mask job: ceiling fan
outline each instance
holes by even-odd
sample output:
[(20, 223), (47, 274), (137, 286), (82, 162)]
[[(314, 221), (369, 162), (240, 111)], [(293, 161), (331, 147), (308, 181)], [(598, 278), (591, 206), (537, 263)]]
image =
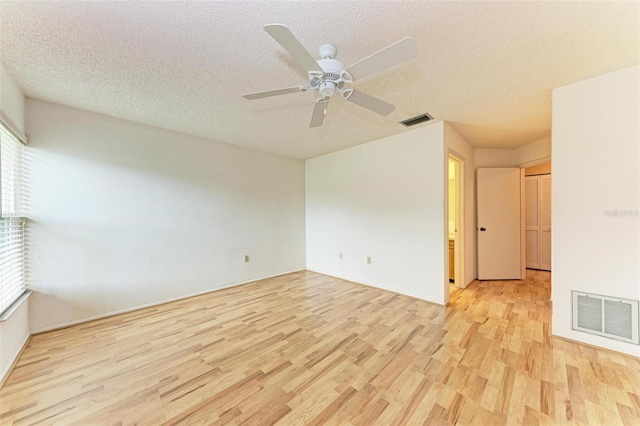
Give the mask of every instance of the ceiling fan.
[(324, 45), (319, 48), (320, 60), (316, 61), (284, 24), (268, 24), (263, 28), (308, 71), (309, 79), (309, 84), (305, 86), (297, 86), (243, 95), (247, 99), (252, 100), (311, 90), (318, 92), (320, 97), (316, 102), (309, 127), (317, 127), (322, 125), (329, 101), (337, 91), (343, 98), (386, 117), (394, 110), (395, 106), (374, 97), (350, 88), (345, 88), (345, 85), (418, 56), (419, 48), (413, 37), (407, 37), (365, 58), (346, 68), (341, 62), (335, 59), (338, 50), (332, 45)]

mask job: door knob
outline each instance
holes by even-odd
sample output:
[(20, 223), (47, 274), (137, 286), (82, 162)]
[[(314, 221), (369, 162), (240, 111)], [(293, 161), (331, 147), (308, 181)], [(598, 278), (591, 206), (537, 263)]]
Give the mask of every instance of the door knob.
[(482, 227), (480, 229), (481, 233), (482, 232), (486, 231), (486, 228)]

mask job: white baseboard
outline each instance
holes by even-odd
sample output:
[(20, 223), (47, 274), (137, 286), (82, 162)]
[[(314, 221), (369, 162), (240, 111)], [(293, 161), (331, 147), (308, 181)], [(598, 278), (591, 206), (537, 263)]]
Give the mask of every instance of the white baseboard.
[(433, 301), (429, 300), (413, 295), (371, 284), (363, 283), (349, 278), (343, 277), (338, 276), (323, 272), (307, 268), (306, 270), (331, 277), (336, 278), (354, 283), (360, 285), (377, 289), (392, 293), (401, 295), (424, 302), (442, 307), (445, 307), (446, 305)]
[(24, 351), (31, 337), (31, 334), (27, 334), (24, 340), (20, 346), (18, 351), (13, 357), (12, 363), (8, 365), (5, 371), (0, 372), (0, 389), (2, 388), (5, 382), (9, 375), (12, 371), (15, 366), (21, 355)]
[(48, 327), (41, 328), (36, 330), (31, 330), (31, 334), (39, 334), (65, 328), (84, 323), (134, 311), (160, 305), (185, 299), (226, 289), (251, 283), (297, 272), (304, 271), (305, 268), (275, 274), (246, 281), (236, 283), (212, 289), (164, 300), (136, 306), (94, 316), (77, 320), (67, 322)]

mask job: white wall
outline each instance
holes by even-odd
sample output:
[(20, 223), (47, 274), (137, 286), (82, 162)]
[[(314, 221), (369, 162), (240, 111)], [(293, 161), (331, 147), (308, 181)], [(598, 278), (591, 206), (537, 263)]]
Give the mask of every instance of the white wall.
[[(635, 66), (553, 90), (553, 160), (552, 164), (553, 186), (553, 241), (552, 254), (553, 334), (634, 355), (640, 357), (640, 346), (617, 341), (571, 330), (571, 289), (636, 300), (640, 299), (640, 218), (636, 215), (640, 207), (640, 66)], [(630, 216), (606, 216), (606, 210), (632, 211)]]
[(523, 167), (551, 160), (551, 138), (547, 137), (530, 143), (514, 149), (491, 149), (475, 148), (475, 168)]
[(550, 161), (551, 157), (551, 138), (547, 137), (520, 147), (513, 150), (514, 154), (513, 156), (514, 164), (520, 167), (537, 164), (547, 161)]
[(24, 132), (24, 108), (25, 98), (20, 88), (14, 78), (6, 69), (3, 64), (0, 63), (0, 108), (14, 126), (15, 125), (20, 131)]
[[(474, 147), (470, 144), (458, 133), (449, 125), (445, 122), (444, 127), (444, 141), (446, 148), (464, 159), (464, 207), (465, 223), (464, 227), (465, 231), (464, 240), (465, 268), (463, 286), (469, 283), (476, 278), (475, 270), (476, 249), (475, 204), (475, 162)], [(448, 156), (448, 151), (445, 155), (445, 161)], [(446, 244), (448, 248), (448, 240)]]
[[(194, 137), (41, 101), (27, 100), (27, 129), (30, 139), (28, 153), (32, 160), (31, 182), (30, 283), (36, 292), (31, 299), (31, 330), (38, 331), (263, 277), (304, 269), (305, 261), (304, 161), (293, 159)], [(244, 254), (250, 255), (250, 263), (244, 263)]]
[(515, 167), (514, 154), (512, 149), (488, 149), (476, 148), (474, 151), (475, 168), (492, 168)]
[[(312, 159), (306, 161), (307, 269), (398, 292), (441, 304), (445, 303), (445, 282), (444, 253), (446, 198), (445, 155), (443, 139), (443, 123), (439, 122), (411, 131)], [(372, 256), (372, 263), (367, 265), (366, 256)], [(341, 251), (345, 259), (338, 259)]]
[[(29, 303), (23, 302), (11, 315), (7, 320), (0, 322), (0, 381), (2, 380), (29, 336)], [(24, 97), (18, 85), (2, 64), (0, 64), (0, 109), (12, 122), (20, 131), (24, 132)]]

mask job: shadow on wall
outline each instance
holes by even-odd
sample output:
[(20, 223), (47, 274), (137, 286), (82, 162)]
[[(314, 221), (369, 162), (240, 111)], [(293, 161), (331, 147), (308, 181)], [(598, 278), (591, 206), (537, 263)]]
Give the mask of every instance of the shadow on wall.
[[(191, 185), (206, 184), (221, 174), (243, 175), (248, 180), (259, 179), (267, 173), (272, 174), (273, 170), (263, 166), (263, 158), (284, 159), (280, 156), (237, 146), (190, 136), (171, 131), (53, 104), (37, 101), (29, 101), (30, 116), (47, 114), (47, 120), (29, 120), (30, 140), (28, 150), (40, 162), (44, 153), (81, 159), (98, 163), (106, 163), (123, 170), (135, 170), (141, 173), (159, 175), (166, 180), (189, 180)], [(299, 169), (301, 160), (290, 159), (289, 164), (281, 164), (284, 173)], [(46, 129), (39, 128), (46, 125)]]
[[(305, 228), (304, 161), (215, 142), (49, 103), (30, 100), (28, 104), (30, 144), (27, 148), (30, 207), (27, 231), (28, 285), (39, 294), (33, 295), (32, 328), (37, 330), (112, 312), (305, 268)], [(244, 263), (244, 255), (251, 255), (251, 262)]]

